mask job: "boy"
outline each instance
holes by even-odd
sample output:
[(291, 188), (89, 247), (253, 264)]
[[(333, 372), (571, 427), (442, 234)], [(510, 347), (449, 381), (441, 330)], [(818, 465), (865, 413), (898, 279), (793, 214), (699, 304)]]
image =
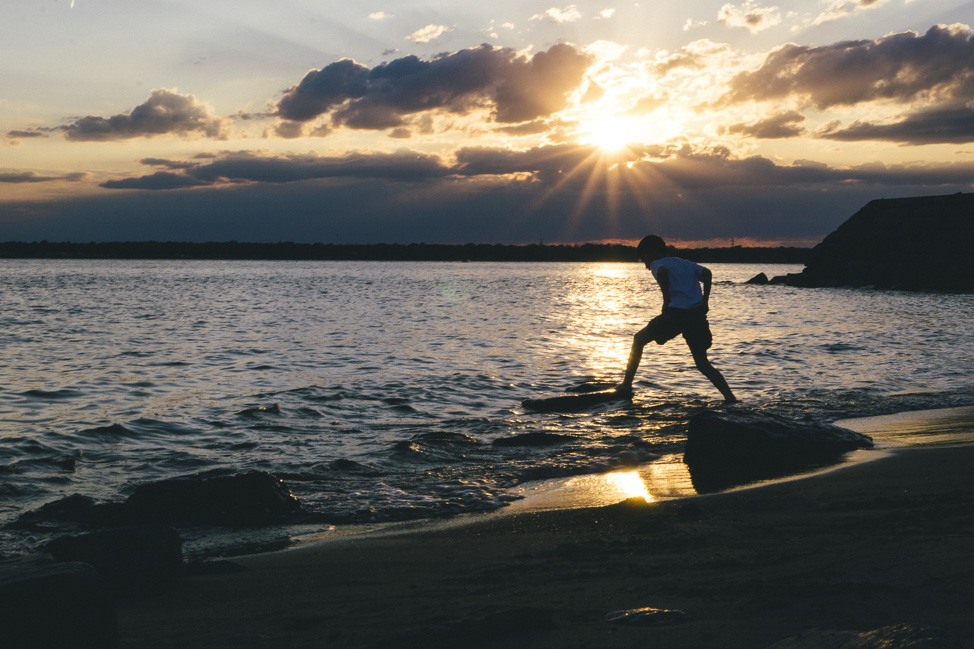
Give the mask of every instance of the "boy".
[(712, 279), (712, 272), (705, 267), (677, 257), (667, 256), (667, 247), (663, 239), (655, 235), (649, 235), (641, 240), (637, 248), (637, 255), (655, 277), (662, 292), (663, 302), (662, 313), (650, 321), (647, 326), (635, 334), (624, 379), (617, 387), (618, 391), (632, 393), (632, 385), (645, 345), (652, 341), (661, 345), (681, 334), (689, 347), (697, 369), (708, 378), (724, 397), (726, 403), (738, 402), (723, 376), (708, 360), (707, 351), (712, 343), (712, 336), (707, 318)]

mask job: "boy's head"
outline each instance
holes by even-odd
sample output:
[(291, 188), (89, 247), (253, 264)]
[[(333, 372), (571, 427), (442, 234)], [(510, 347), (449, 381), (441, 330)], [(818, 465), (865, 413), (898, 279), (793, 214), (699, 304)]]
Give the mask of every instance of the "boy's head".
[(666, 244), (662, 238), (657, 235), (648, 235), (641, 240), (637, 247), (637, 255), (639, 259), (648, 265), (651, 262), (666, 256), (667, 248)]

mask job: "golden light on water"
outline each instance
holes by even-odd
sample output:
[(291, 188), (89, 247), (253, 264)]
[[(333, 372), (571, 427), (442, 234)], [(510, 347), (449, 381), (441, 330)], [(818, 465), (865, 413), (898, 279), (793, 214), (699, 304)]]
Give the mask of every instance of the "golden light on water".
[(609, 378), (622, 377), (629, 352), (632, 334), (642, 326), (641, 319), (645, 312), (631, 306), (638, 287), (633, 284), (641, 269), (634, 264), (616, 263), (605, 263), (584, 268), (571, 283), (564, 296), (564, 304), (559, 318), (564, 324), (564, 332), (560, 342), (571, 348), (572, 357), (579, 358), (585, 372), (593, 376)]

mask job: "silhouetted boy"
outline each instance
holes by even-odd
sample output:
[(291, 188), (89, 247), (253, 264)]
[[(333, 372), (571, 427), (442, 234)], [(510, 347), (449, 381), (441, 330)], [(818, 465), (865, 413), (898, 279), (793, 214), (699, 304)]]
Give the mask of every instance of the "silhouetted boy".
[(615, 389), (631, 393), (633, 382), (645, 345), (653, 341), (660, 345), (682, 334), (691, 352), (697, 369), (708, 378), (721, 393), (728, 404), (737, 401), (723, 376), (709, 361), (706, 351), (712, 346), (712, 335), (707, 318), (712, 279), (712, 274), (709, 269), (690, 261), (667, 255), (667, 247), (663, 239), (655, 235), (649, 235), (641, 240), (637, 248), (637, 255), (655, 277), (662, 292), (663, 302), (662, 313), (650, 321), (647, 326), (635, 334), (624, 379)]

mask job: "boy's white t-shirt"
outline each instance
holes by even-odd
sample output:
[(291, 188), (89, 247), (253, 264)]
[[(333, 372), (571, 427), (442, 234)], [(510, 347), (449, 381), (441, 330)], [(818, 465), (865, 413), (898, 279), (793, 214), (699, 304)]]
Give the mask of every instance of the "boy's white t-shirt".
[(649, 269), (658, 282), (658, 273), (660, 268), (666, 268), (668, 272), (670, 301), (668, 307), (681, 309), (688, 309), (701, 306), (703, 302), (703, 293), (700, 283), (704, 277), (705, 268), (695, 263), (678, 257), (666, 257), (652, 262)]

